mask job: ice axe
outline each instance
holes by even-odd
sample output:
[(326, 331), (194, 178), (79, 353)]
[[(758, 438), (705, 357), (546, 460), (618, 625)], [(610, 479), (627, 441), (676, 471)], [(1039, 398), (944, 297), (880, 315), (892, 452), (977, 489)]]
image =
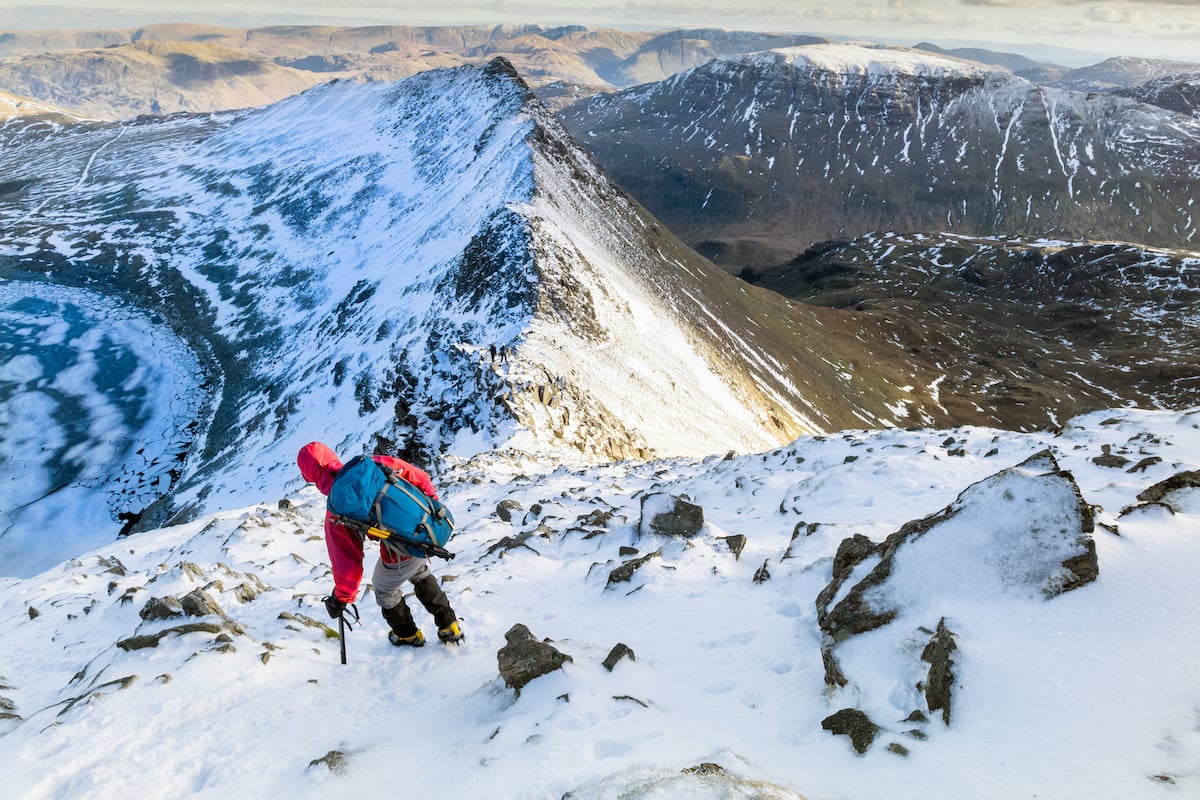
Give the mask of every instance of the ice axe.
[[(349, 611), (353, 614), (353, 622), (358, 623), (360, 619), (356, 604), (352, 603), (344, 606), (338, 610), (337, 616), (339, 627), (339, 639), (341, 664), (347, 664), (346, 645), (346, 629), (353, 630), (353, 626), (346, 619), (346, 612)], [(325, 599), (327, 610), (333, 611), (333, 607), (330, 601), (334, 599), (332, 596)]]

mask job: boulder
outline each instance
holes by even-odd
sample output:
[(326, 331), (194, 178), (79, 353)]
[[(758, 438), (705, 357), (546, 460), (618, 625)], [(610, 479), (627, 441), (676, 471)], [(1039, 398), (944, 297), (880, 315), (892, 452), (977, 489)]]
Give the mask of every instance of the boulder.
[(195, 589), (178, 600), (184, 614), (191, 616), (201, 617), (210, 615), (224, 617), (225, 613), (219, 604), (206, 592), (200, 589)]
[(748, 541), (746, 536), (741, 534), (732, 535), (723, 538), (723, 540), (734, 555), (736, 560), (739, 560), (742, 553)]
[(524, 624), (515, 624), (505, 635), (507, 644), (498, 651), (497, 656), (499, 672), (506, 685), (518, 691), (531, 681), (558, 669), (566, 662), (573, 661), (572, 657), (559, 651), (547, 642), (538, 641)]
[(1184, 496), (1188, 491), (1200, 488), (1200, 471), (1183, 471), (1149, 487), (1138, 494), (1137, 499), (1143, 504), (1159, 504), (1164, 506), (1174, 513), (1180, 513), (1183, 509), (1181, 503)]
[(669, 536), (692, 537), (699, 533), (704, 523), (703, 509), (677, 496), (665, 493), (651, 493), (642, 497), (639, 531), (642, 536), (652, 533)]
[(139, 612), (140, 619), (147, 620), (169, 619), (183, 616), (184, 611), (179, 600), (171, 595), (163, 597), (152, 597)]
[(621, 659), (626, 657), (632, 661), (636, 661), (634, 651), (626, 645), (622, 643), (617, 643), (612, 649), (603, 662), (603, 665), (607, 671), (611, 672), (615, 666)]
[(625, 562), (610, 572), (606, 585), (606, 588), (616, 583), (629, 581), (634, 573), (642, 566), (652, 559), (661, 557), (662, 553), (661, 548), (644, 556)]
[(850, 739), (853, 747), (859, 754), (863, 754), (869, 749), (880, 729), (862, 710), (846, 708), (841, 710), (826, 718), (822, 722), (822, 728), (836, 735), (847, 735)]
[(514, 513), (523, 510), (523, 506), (518, 501), (510, 499), (505, 499), (498, 504), (495, 510), (495, 515), (505, 522), (511, 522), (513, 518)]

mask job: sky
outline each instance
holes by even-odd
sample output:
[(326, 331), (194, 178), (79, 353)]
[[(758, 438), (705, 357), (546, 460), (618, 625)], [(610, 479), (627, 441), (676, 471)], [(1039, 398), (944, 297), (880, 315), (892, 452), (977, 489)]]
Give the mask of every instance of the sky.
[(82, 0), (59, 4), (0, 1), (0, 30), (137, 26), (158, 21), (193, 21), (243, 27), (283, 23), (351, 25), (375, 24), (442, 25), (524, 22), (638, 29), (714, 27), (730, 30), (779, 31), (869, 39), (909, 45), (923, 40), (944, 46), (981, 46), (1007, 50), (1075, 66), (1117, 55), (1200, 61), (1200, 0), (1116, 0), (1108, 3), (1083, 0), (765, 0), (686, 2), (678, 0), (604, 0), (567, 7), (544, 0), (445, 0), (436, 4), (413, 0), (352, 0), (343, 4), (314, 0), (249, 0), (205, 2), (201, 0)]

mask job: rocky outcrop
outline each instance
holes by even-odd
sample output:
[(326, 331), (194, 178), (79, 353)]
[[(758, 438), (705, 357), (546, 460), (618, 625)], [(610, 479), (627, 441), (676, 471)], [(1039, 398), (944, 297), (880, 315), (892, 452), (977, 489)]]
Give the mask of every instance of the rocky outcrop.
[(1200, 488), (1200, 470), (1180, 472), (1149, 487), (1138, 494), (1139, 505), (1122, 510), (1123, 515), (1136, 508), (1157, 504), (1165, 507), (1173, 514), (1178, 513), (1182, 510), (1180, 503), (1181, 493), (1187, 490)]
[(623, 643), (618, 643), (612, 649), (603, 662), (603, 665), (607, 671), (611, 672), (619, 661), (623, 658), (627, 658), (631, 661), (636, 661), (635, 655), (633, 650)]
[[(907, 616), (913, 628), (921, 628), (923, 618), (937, 610), (937, 619), (952, 615), (961, 602), (988, 596), (1050, 599), (1096, 579), (1099, 566), (1091, 534), (1094, 528), (1093, 509), (1083, 498), (1071, 474), (1060, 469), (1052, 453), (1046, 450), (965, 489), (950, 507), (908, 523), (877, 546), (861, 535), (844, 540), (835, 557), (831, 582), (816, 598), (827, 684), (845, 686), (851, 679), (835, 654), (837, 646), (849, 638), (879, 629)], [(949, 718), (953, 637), (942, 622), (925, 656), (931, 664), (927, 685), (930, 710), (943, 710), (944, 720)], [(861, 576), (847, 590), (852, 576)]]
[(954, 635), (946, 626), (944, 617), (939, 623), (934, 635), (922, 653), (922, 660), (928, 662), (930, 666), (925, 686), (926, 701), (929, 711), (941, 710), (944, 723), (949, 725), (951, 717), (951, 693), (954, 680), (952, 669), (954, 663), (952, 655), (957, 648)]
[(669, 536), (690, 537), (696, 535), (702, 529), (704, 522), (703, 508), (679, 497), (664, 493), (650, 493), (641, 498), (641, 517), (639, 523), (639, 531), (643, 536), (652, 533)]
[(826, 718), (822, 722), (822, 728), (836, 735), (845, 735), (849, 737), (854, 748), (859, 754), (863, 754), (869, 749), (880, 729), (862, 710), (846, 708), (841, 710)]
[(644, 565), (651, 560), (662, 556), (662, 550), (660, 549), (643, 556), (625, 562), (611, 571), (607, 579), (606, 588), (616, 583), (627, 582), (631, 579), (633, 574)]
[(507, 644), (497, 652), (499, 672), (506, 685), (518, 691), (531, 681), (558, 669), (566, 662), (573, 661), (572, 657), (559, 651), (547, 642), (537, 640), (524, 624), (515, 624), (505, 635)]

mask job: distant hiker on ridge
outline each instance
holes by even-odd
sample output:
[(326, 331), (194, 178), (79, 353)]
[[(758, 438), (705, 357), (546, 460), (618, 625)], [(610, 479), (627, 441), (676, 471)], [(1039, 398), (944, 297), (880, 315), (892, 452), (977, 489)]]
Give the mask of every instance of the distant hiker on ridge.
[[(444, 643), (457, 643), (464, 637), (461, 628), (445, 594), (430, 570), (428, 557), (397, 557), (381, 540), (380, 555), (372, 579), (376, 599), (390, 628), (388, 639), (394, 646), (424, 646), (424, 635), (417, 626), (404, 599), (404, 584), (412, 582), (418, 600), (433, 616), (438, 628), (438, 638)], [(356, 599), (363, 572), (364, 538), (339, 522), (327, 508), (324, 524), (327, 547), (335, 583), (333, 593), (324, 601), (331, 618), (339, 618), (349, 604)], [(332, 450), (320, 442), (312, 442), (301, 448), (297, 457), (297, 463), (305, 480), (316, 485), (323, 495), (329, 496), (335, 478), (344, 465)], [(397, 457), (376, 455), (371, 457), (377, 464), (390, 469), (431, 498), (437, 500), (437, 493), (427, 473)]]

